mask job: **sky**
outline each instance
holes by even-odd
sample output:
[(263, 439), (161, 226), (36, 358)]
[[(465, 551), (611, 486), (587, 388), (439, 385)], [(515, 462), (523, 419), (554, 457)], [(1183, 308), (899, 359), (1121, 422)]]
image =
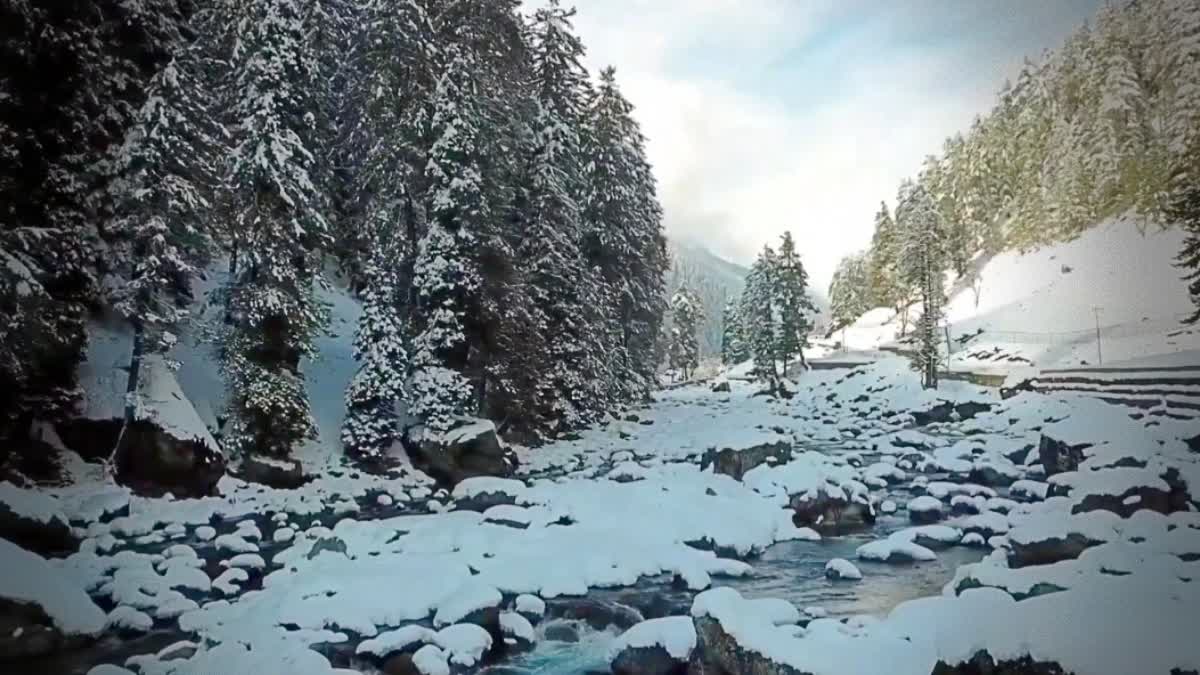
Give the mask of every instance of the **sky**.
[(1059, 44), (1076, 27), (1098, 10), (1101, 0), (651, 0), (578, 0), (575, 25), (589, 50), (585, 63), (594, 71), (612, 64), (648, 139), (647, 150), (656, 172), (668, 236), (700, 243), (726, 259), (747, 265), (766, 242), (774, 245), (784, 230), (792, 230), (814, 282), (825, 288), (839, 259), (868, 245), (874, 216), (882, 199), (891, 203), (900, 180), (916, 173), (925, 155), (938, 152), (946, 136), (968, 128), (974, 116), (989, 110), (1004, 79), (1015, 76), (1026, 56), (1035, 57)]

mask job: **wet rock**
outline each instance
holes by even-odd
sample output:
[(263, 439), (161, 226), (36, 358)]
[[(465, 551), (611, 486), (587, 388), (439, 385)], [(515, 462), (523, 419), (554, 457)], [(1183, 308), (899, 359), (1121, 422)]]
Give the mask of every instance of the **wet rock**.
[(1076, 470), (1084, 457), (1083, 452), (1093, 444), (1087, 443), (1073, 445), (1065, 441), (1056, 439), (1044, 434), (1040, 438), (1038, 450), (1039, 458), (1047, 477), (1060, 473)]
[(910, 501), (907, 505), (907, 509), (910, 521), (916, 524), (930, 524), (938, 522), (943, 518), (944, 512), (942, 503), (938, 500), (929, 496), (921, 496)]
[(250, 455), (243, 459), (240, 471), (241, 477), (248, 482), (258, 483), (277, 489), (294, 489), (302, 486), (312, 478), (306, 475), (299, 460), (280, 459)]
[(731, 387), (729, 381), (726, 379), (720, 379), (711, 384), (711, 390), (715, 393), (727, 393), (731, 391)]
[(386, 659), (381, 669), (384, 675), (421, 675), (421, 671), (416, 666), (413, 661), (413, 655), (410, 653), (399, 653), (393, 655)]
[(659, 645), (648, 647), (627, 647), (619, 652), (611, 662), (610, 666), (612, 675), (686, 675), (688, 671), (688, 664), (686, 660), (677, 660), (670, 655), (665, 648)]
[(673, 601), (666, 594), (655, 592), (646, 593), (626, 593), (618, 596), (618, 603), (633, 608), (647, 620), (687, 614), (690, 608), (690, 601), (686, 599), (679, 601)]
[(577, 631), (574, 626), (566, 622), (554, 622), (546, 626), (544, 632), (545, 640), (569, 643), (577, 643), (580, 639)]
[(789, 462), (791, 458), (791, 446), (785, 440), (757, 445), (742, 449), (725, 448), (720, 450), (713, 448), (706, 452), (701, 463), (702, 470), (712, 466), (715, 473), (727, 475), (741, 481), (745, 474), (754, 468), (763, 464), (777, 464)]
[(482, 476), (510, 477), (518, 464), (515, 454), (510, 451), (500, 439), (492, 422), (485, 420), (465, 422), (443, 434), (425, 434), (419, 427), (405, 436), (405, 448), (415, 466), (443, 484), (452, 485), (471, 477)]
[(571, 598), (547, 601), (547, 611), (550, 616), (561, 619), (576, 620), (585, 623), (594, 630), (603, 630), (613, 627), (623, 631), (628, 629), (645, 619), (635, 609), (619, 603), (602, 601), (588, 598)]
[(822, 488), (815, 493), (807, 493), (793, 496), (788, 503), (794, 512), (793, 521), (797, 527), (809, 527), (826, 536), (842, 534), (866, 528), (875, 523), (876, 517), (874, 509), (865, 499), (845, 498), (830, 495)]
[(777, 663), (758, 653), (742, 648), (717, 620), (705, 615), (694, 620), (697, 637), (697, 644), (689, 664), (689, 673), (731, 675), (805, 675), (790, 666)]
[(1010, 548), (1007, 556), (1009, 567), (1016, 568), (1037, 565), (1046, 565), (1061, 561), (1077, 559), (1086, 549), (1105, 542), (1093, 540), (1081, 533), (1072, 532), (1063, 537), (1054, 537), (1031, 542), (1010, 541)]

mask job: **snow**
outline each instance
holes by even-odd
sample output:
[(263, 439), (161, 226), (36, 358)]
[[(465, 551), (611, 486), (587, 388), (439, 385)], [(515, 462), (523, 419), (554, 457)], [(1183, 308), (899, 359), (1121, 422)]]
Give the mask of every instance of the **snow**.
[(692, 618), (685, 616), (672, 616), (642, 621), (623, 633), (613, 642), (609, 655), (609, 660), (614, 659), (619, 653), (627, 648), (640, 648), (661, 647), (676, 661), (686, 661), (696, 646), (697, 638)]
[(518, 639), (528, 643), (533, 643), (536, 639), (536, 635), (533, 627), (529, 620), (517, 612), (502, 612), (499, 617), (499, 621), (502, 633), (506, 636)]
[(906, 508), (911, 513), (941, 513), (943, 509), (943, 504), (937, 499), (931, 496), (926, 495), (914, 498), (908, 502)]
[(856, 554), (860, 559), (865, 560), (890, 563), (931, 561), (937, 559), (937, 555), (927, 548), (902, 537), (890, 537), (862, 545), (856, 549)]
[(9, 482), (0, 482), (0, 508), (6, 508), (18, 517), (39, 523), (46, 524), (56, 521), (65, 526), (68, 522), (68, 518), (62, 509), (58, 500), (48, 495), (33, 490), (21, 489)]
[(382, 658), (418, 643), (432, 643), (436, 632), (420, 625), (411, 625), (395, 630), (387, 631), (360, 643), (355, 650), (357, 654), (371, 654)]
[(824, 569), (826, 576), (834, 579), (849, 580), (859, 580), (863, 579), (861, 571), (854, 564), (847, 560), (840, 558), (835, 558), (827, 562)]
[(0, 577), (0, 598), (21, 603), (31, 603), (43, 610), (57, 628), (65, 634), (95, 636), (103, 630), (107, 621), (106, 615), (88, 596), (83, 586), (74, 578), (35, 553), (30, 552), (4, 539), (0, 539), (0, 569), (4, 570)]
[(540, 598), (536, 596), (528, 594), (522, 594), (517, 596), (514, 602), (514, 608), (517, 612), (534, 616), (544, 616), (546, 609), (545, 602)]
[[(985, 261), (981, 271), (982, 285), (978, 306), (971, 288), (955, 288), (946, 307), (946, 317), (954, 337), (985, 331), (955, 353), (951, 369), (1005, 373), (1030, 366), (1028, 362), (969, 358), (969, 354), (999, 350), (1005, 355), (1017, 356), (1043, 368), (1076, 366), (1097, 361), (1094, 308), (1099, 307), (1105, 364), (1135, 359), (1165, 359), (1173, 365), (1181, 359), (1191, 365), (1200, 362), (1185, 355), (1200, 348), (1200, 334), (1171, 336), (1183, 316), (1193, 308), (1173, 260), (1181, 245), (1182, 231), (1151, 226), (1143, 236), (1134, 224), (1123, 218), (1116, 218), (1084, 231), (1077, 239), (1023, 254), (1012, 250)], [(851, 356), (860, 351), (872, 359), (874, 350), (893, 344), (900, 325), (890, 310), (879, 308), (869, 312), (844, 331)]]
[(457, 623), (475, 611), (498, 606), (502, 601), (502, 595), (495, 587), (475, 580), (471, 580), (461, 586), (452, 594), (441, 602), (434, 618), (434, 625), (439, 627)]

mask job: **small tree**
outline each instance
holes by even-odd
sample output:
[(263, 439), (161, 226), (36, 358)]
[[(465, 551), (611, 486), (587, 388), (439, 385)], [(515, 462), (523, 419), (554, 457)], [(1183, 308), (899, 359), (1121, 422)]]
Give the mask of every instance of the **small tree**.
[(773, 303), (773, 277), (776, 265), (774, 251), (765, 245), (746, 278), (739, 310), (746, 344), (753, 359), (755, 372), (758, 378), (769, 382), (773, 390), (778, 385), (779, 373), (776, 362), (778, 325), (777, 317)]
[(731, 365), (743, 362), (750, 356), (745, 340), (739, 306), (737, 302), (731, 301), (726, 304), (723, 313), (722, 336), (722, 364)]
[(945, 299), (943, 286), (945, 263), (944, 242), (937, 212), (928, 193), (924, 188), (917, 186), (905, 195), (905, 199), (896, 210), (902, 239), (900, 267), (904, 281), (918, 289), (922, 311), (915, 327), (915, 349), (912, 355), (913, 368), (922, 373), (922, 385), (927, 388), (936, 388), (938, 384), (939, 334)]
[(798, 356), (802, 365), (806, 370), (807, 366), (803, 351), (808, 345), (808, 335), (812, 325), (812, 314), (816, 311), (807, 293), (808, 276), (795, 246), (794, 240), (790, 232), (784, 232), (780, 248), (775, 260), (775, 268), (772, 278), (772, 292), (779, 322), (776, 347), (782, 366), (782, 371), (786, 375), (788, 365), (794, 357)]
[(674, 294), (671, 300), (671, 307), (673, 323), (669, 356), (671, 367), (677, 370), (685, 380), (690, 379), (699, 363), (699, 345), (696, 332), (703, 320), (703, 310), (700, 300), (693, 291), (687, 288), (682, 288)]

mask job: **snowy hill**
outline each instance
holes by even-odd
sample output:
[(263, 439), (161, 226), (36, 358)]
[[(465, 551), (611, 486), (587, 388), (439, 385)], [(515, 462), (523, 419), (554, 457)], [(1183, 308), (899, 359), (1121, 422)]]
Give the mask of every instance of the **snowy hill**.
[[(1097, 364), (1102, 359), (1105, 365), (1144, 358), (1189, 358), (1186, 352), (1200, 348), (1200, 333), (1180, 324), (1192, 308), (1185, 287), (1173, 262), (1183, 235), (1176, 229), (1141, 232), (1129, 221), (1118, 219), (1094, 227), (1075, 240), (1028, 253), (1006, 252), (981, 263), (979, 298), (968, 285), (953, 283), (946, 314), (953, 342), (952, 367), (983, 371), (1006, 371), (1018, 366), (1063, 367)], [(846, 343), (851, 350), (869, 350), (896, 345), (899, 322), (892, 312), (882, 308), (870, 311), (846, 330)], [(1097, 346), (1097, 323), (1101, 340)]]

